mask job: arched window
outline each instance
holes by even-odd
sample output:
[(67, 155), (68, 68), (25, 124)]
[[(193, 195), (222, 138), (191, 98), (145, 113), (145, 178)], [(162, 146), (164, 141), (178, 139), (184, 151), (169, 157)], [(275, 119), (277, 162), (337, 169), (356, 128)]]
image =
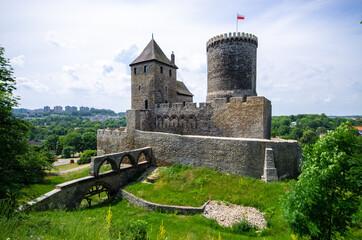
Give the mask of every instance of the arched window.
[(169, 70), (169, 76), (172, 76), (172, 70)]
[(145, 100), (145, 109), (148, 109), (148, 100)]
[(134, 68), (134, 75), (138, 74), (137, 73), (137, 68)]
[(147, 65), (145, 65), (144, 68), (144, 73), (147, 73)]
[(163, 74), (163, 67), (161, 65), (160, 69), (160, 73)]

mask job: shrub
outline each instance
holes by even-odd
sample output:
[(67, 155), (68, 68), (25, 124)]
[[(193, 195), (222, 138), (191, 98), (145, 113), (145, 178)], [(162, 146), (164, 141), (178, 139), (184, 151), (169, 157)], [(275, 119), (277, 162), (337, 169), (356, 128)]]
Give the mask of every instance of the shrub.
[(148, 224), (146, 221), (140, 220), (131, 220), (121, 225), (116, 225), (112, 224), (109, 229), (109, 232), (112, 239), (137, 240), (146, 240), (147, 238), (147, 232)]
[(246, 219), (241, 219), (243, 220), (239, 222), (232, 225), (232, 230), (234, 233), (238, 233), (239, 234), (245, 232), (247, 232), (258, 229), (256, 227), (256, 226), (250, 224)]
[(89, 163), (91, 162), (91, 158), (92, 156), (96, 156), (97, 154), (97, 150), (85, 150), (81, 155), (80, 159), (77, 161), (78, 165), (82, 164)]

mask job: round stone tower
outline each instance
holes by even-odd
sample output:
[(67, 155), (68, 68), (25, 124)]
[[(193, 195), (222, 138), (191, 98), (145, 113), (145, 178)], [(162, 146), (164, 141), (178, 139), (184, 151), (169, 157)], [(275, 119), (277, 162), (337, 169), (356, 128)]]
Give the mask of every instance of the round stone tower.
[(216, 98), (242, 97), (251, 96), (256, 96), (256, 59), (258, 40), (256, 36), (251, 34), (239, 33), (232, 33), (219, 35), (210, 39), (207, 43), (208, 82), (207, 102)]

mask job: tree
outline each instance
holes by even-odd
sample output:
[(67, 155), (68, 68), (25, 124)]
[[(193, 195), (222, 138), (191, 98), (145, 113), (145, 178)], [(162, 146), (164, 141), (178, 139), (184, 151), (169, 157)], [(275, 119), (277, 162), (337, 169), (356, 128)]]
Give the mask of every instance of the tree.
[(27, 139), (28, 127), (25, 122), (15, 118), (12, 112), (13, 107), (17, 106), (17, 98), (12, 94), (15, 89), (15, 79), (13, 76), (13, 70), (10, 65), (8, 59), (4, 58), (4, 48), (0, 47), (0, 174), (0, 199), (5, 198), (15, 190), (19, 181), (16, 175), (19, 171), (19, 162), (17, 159), (17, 155), (25, 153), (27, 148)]
[(82, 139), (83, 145), (82, 150), (96, 150), (97, 148), (97, 134), (93, 132), (87, 132), (82, 135)]
[(63, 148), (62, 153), (62, 157), (64, 158), (68, 158), (72, 157), (73, 154), (74, 156), (75, 152), (76, 152), (74, 147), (72, 146), (67, 146)]
[(74, 147), (75, 151), (79, 152), (82, 151), (82, 135), (80, 133), (76, 132), (72, 131), (74, 132), (69, 132), (64, 138), (63, 147), (70, 146), (70, 147)]
[(343, 123), (337, 129), (326, 134), (314, 144), (305, 146), (303, 150), (305, 159), (302, 166), (302, 172), (292, 190), (286, 194), (282, 201), (283, 213), (285, 219), (294, 233), (300, 236), (308, 236), (312, 239), (330, 239), (347, 234), (349, 228), (352, 224), (353, 217), (358, 211), (360, 203), (359, 197), (361, 192), (362, 182), (360, 174), (362, 170), (361, 158), (362, 148), (362, 138), (357, 136), (355, 130), (350, 123)]
[(54, 134), (52, 134), (45, 138), (45, 139), (42, 144), (42, 146), (44, 146), (46, 148), (55, 152), (57, 149), (57, 145), (59, 137), (60, 136), (58, 136)]

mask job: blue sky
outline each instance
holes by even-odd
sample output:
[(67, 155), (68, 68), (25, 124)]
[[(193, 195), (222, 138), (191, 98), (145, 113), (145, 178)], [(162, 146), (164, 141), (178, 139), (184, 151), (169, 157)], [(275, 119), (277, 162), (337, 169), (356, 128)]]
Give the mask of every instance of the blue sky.
[(239, 31), (255, 34), (259, 39), (257, 66), (257, 93), (272, 101), (273, 115), (286, 115), (304, 113), (325, 113), (329, 115), (362, 115), (362, 23), (362, 1), (338, 0), (293, 1), (273, 0), (225, 0), (221, 1), (209, 0), (187, 0), (179, 1), (153, 0), (149, 1), (137, 0), (132, 1), (112, 0), (71, 0), (54, 1), (48, 0), (0, 0), (0, 43), (5, 49), (5, 56), (11, 60), (17, 80), (17, 95), (21, 96), (20, 107), (33, 109), (45, 106), (65, 105), (84, 106), (124, 111), (130, 108), (130, 78), (129, 63), (134, 60), (150, 40), (153, 32), (155, 39), (167, 56), (175, 52), (178, 69), (178, 79), (184, 82), (195, 96), (194, 102), (205, 102), (207, 85), (206, 42), (212, 37), (223, 33), (234, 32), (236, 27), (236, 13), (245, 15), (245, 20), (239, 22)]

